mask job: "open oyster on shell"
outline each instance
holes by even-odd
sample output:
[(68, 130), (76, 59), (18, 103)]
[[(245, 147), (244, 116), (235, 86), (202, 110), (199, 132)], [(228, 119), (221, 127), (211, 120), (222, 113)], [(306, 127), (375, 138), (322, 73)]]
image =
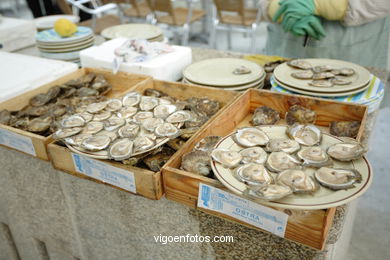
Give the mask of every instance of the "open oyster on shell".
[(177, 110), (177, 108), (175, 105), (165, 104), (160, 104), (154, 108), (153, 113), (156, 118), (160, 118), (164, 119), (166, 118)]
[(299, 79), (312, 79), (313, 75), (314, 75), (313, 71), (309, 70), (304, 70), (302, 71), (296, 71), (292, 73), (291, 74), (292, 77)]
[(304, 60), (299, 59), (295, 59), (287, 62), (288, 65), (294, 68), (296, 68), (304, 70), (308, 70), (312, 69), (313, 66), (308, 62)]
[(331, 168), (327, 167), (323, 167), (315, 171), (314, 176), (319, 183), (323, 186), (330, 189), (335, 190), (339, 190), (353, 188), (355, 183), (360, 183), (362, 178), (361, 174), (357, 170), (353, 169)]
[(124, 160), (132, 156), (133, 150), (133, 143), (130, 139), (126, 138), (121, 138), (123, 139), (119, 139), (112, 143), (108, 150), (109, 153), (109, 157), (115, 160), (119, 161)]
[(250, 163), (264, 164), (266, 162), (268, 154), (260, 147), (249, 147), (251, 148), (247, 148), (240, 151), (241, 157), (242, 155), (242, 160), (241, 162), (245, 164)]
[(97, 103), (93, 103), (88, 105), (86, 111), (93, 114), (97, 113), (101, 111), (106, 108), (107, 104), (106, 102), (101, 102)]
[(117, 129), (122, 126), (125, 125), (126, 122), (123, 118), (119, 118), (115, 116), (112, 117), (104, 121), (104, 129), (108, 131), (112, 131)]
[(134, 151), (137, 152), (142, 152), (148, 150), (154, 146), (155, 144), (155, 140), (146, 136), (139, 136), (135, 138), (133, 142), (134, 144)]
[(89, 135), (95, 134), (102, 130), (103, 130), (104, 126), (103, 122), (96, 121), (92, 121), (88, 123), (87, 123), (82, 132), (84, 134), (91, 134)]
[(164, 120), (160, 118), (148, 118), (143, 121), (142, 122), (142, 127), (146, 130), (152, 132), (156, 129), (154, 128), (156, 128), (164, 123)]
[(272, 183), (273, 182), (273, 178), (271, 175), (262, 164), (254, 163), (248, 163), (246, 164), (241, 166), (235, 169), (234, 174), (235, 177), (240, 181), (248, 185), (267, 185)]
[(293, 193), (290, 187), (274, 184), (268, 184), (270, 185), (262, 186), (251, 186), (244, 192), (247, 194), (254, 197), (269, 201), (272, 201), (281, 199)]
[(238, 152), (225, 149), (214, 149), (211, 153), (211, 155), (212, 159), (220, 163), (221, 164), (225, 167), (229, 168), (233, 168), (237, 166), (241, 162), (242, 158), (241, 154)]
[(173, 113), (166, 118), (166, 122), (171, 123), (182, 123), (188, 121), (192, 119), (192, 113), (190, 113), (189, 111), (181, 110), (180, 110)]
[(85, 134), (81, 133), (76, 135), (68, 137), (64, 139), (65, 143), (66, 143), (70, 145), (77, 146), (81, 146), (81, 143), (87, 138), (91, 137), (91, 135), (89, 134)]
[(39, 118), (35, 118), (28, 123), (28, 125), (27, 130), (31, 132), (38, 133), (44, 132), (48, 130), (49, 129), (52, 122), (53, 121), (51, 117), (37, 117)]
[(295, 169), (288, 169), (278, 174), (276, 178), (276, 182), (281, 185), (291, 188), (294, 193), (310, 193), (314, 192), (318, 190), (319, 186), (312, 177), (308, 176), (304, 171)]
[(279, 121), (280, 117), (279, 112), (269, 107), (265, 106), (262, 106), (255, 109), (251, 122), (253, 126), (263, 125), (273, 125)]
[(265, 149), (268, 152), (284, 152), (290, 154), (297, 152), (300, 148), (300, 146), (298, 142), (297, 141), (286, 138), (277, 138), (275, 139), (271, 139), (267, 145)]
[(208, 136), (202, 139), (195, 145), (194, 150), (197, 150), (206, 152), (211, 153), (215, 146), (219, 141), (222, 138), (219, 136)]
[(103, 110), (93, 115), (93, 120), (96, 121), (104, 121), (111, 117), (112, 115), (113, 114), (109, 111)]
[(294, 105), (289, 108), (289, 110), (286, 114), (285, 119), (288, 125), (292, 125), (296, 123), (305, 124), (312, 124), (314, 123), (316, 119), (316, 115), (315, 111), (306, 108), (298, 105)]
[(280, 172), (289, 169), (293, 169), (300, 168), (300, 161), (293, 156), (287, 153), (283, 152), (272, 152), (268, 157), (267, 161), (266, 162), (266, 166), (270, 171), (275, 172)]
[(61, 125), (63, 128), (80, 127), (81, 127), (85, 125), (85, 120), (82, 116), (78, 115), (73, 115), (65, 118), (61, 121)]
[(171, 139), (178, 137), (180, 134), (180, 129), (177, 128), (177, 127), (170, 123), (164, 123), (156, 127), (154, 133), (157, 135), (155, 136), (163, 137), (167, 137)]
[(327, 153), (329, 156), (336, 160), (343, 161), (350, 161), (354, 160), (359, 159), (366, 153), (366, 149), (359, 143), (358, 142), (348, 141), (349, 142), (337, 143), (332, 145), (328, 148)]
[(134, 139), (138, 135), (140, 128), (140, 126), (136, 124), (127, 124), (118, 129), (118, 135), (123, 138), (127, 138)]
[(158, 104), (159, 106), (159, 99), (154, 97), (144, 96), (142, 96), (141, 99), (139, 106), (141, 110), (146, 111), (147, 111), (154, 109)]
[(122, 102), (123, 106), (127, 107), (131, 106), (135, 106), (139, 104), (141, 100), (141, 94), (140, 94), (137, 92), (129, 92), (129, 93), (125, 95), (122, 99)]
[(208, 176), (211, 174), (210, 159), (209, 154), (208, 152), (197, 150), (199, 151), (193, 151), (183, 155), (182, 160), (181, 167), (183, 170), (198, 174), (204, 176)]
[(299, 143), (299, 144), (307, 146), (313, 146), (319, 144), (321, 140), (322, 136), (321, 130), (315, 126), (313, 125), (307, 125), (294, 124), (294, 125), (289, 127), (287, 130), (287, 135), (291, 138)]
[(149, 118), (153, 118), (153, 113), (149, 111), (142, 111), (137, 113), (133, 116), (132, 121), (137, 124), (142, 124), (143, 121)]
[(332, 164), (332, 161), (325, 151), (320, 147), (318, 146), (314, 146), (316, 147), (305, 147), (300, 150), (297, 154), (298, 158), (302, 160), (303, 161), (303, 165), (306, 166), (319, 167), (328, 166)]
[(102, 150), (106, 148), (110, 145), (111, 141), (110, 137), (106, 135), (96, 135), (85, 139), (82, 141), (81, 146), (84, 149), (91, 151), (98, 151)]
[(258, 145), (262, 146), (266, 145), (269, 141), (269, 138), (265, 132), (258, 128), (252, 127), (247, 127), (249, 128), (244, 128), (238, 129), (234, 135), (233, 136), (233, 140), (238, 144), (244, 147), (249, 147), (258, 146)]
[(107, 103), (106, 107), (105, 108), (106, 110), (110, 111), (114, 112), (112, 111), (117, 111), (122, 108), (122, 101), (118, 99), (110, 99)]
[(75, 127), (71, 128), (61, 128), (56, 131), (53, 135), (53, 138), (56, 139), (61, 139), (69, 137), (77, 134), (81, 132), (83, 128), (81, 127)]
[(127, 106), (129, 107), (124, 107), (122, 108), (116, 113), (117, 117), (126, 119), (130, 118), (137, 113), (138, 109), (138, 108), (131, 106)]

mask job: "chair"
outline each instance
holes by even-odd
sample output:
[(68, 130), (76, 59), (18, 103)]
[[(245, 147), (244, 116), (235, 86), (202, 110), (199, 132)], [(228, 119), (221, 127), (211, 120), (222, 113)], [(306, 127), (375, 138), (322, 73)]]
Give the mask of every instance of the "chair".
[(245, 0), (214, 0), (213, 17), (213, 21), (211, 30), (210, 34), (209, 45), (214, 48), (216, 47), (216, 36), (217, 30), (227, 30), (228, 44), (228, 48), (231, 49), (231, 32), (234, 28), (234, 30), (252, 34), (251, 35), (251, 42), (250, 51), (254, 53), (256, 45), (256, 31), (259, 25), (261, 16), (261, 12), (260, 8), (245, 8)]
[(205, 15), (205, 10), (193, 9), (194, 3), (198, 1), (194, 0), (186, 0), (187, 8), (183, 7), (173, 7), (173, 0), (146, 0), (149, 6), (153, 13), (153, 17), (152, 22), (154, 24), (159, 23), (166, 24), (172, 28), (182, 32), (182, 36), (181, 45), (188, 45), (189, 36), (190, 30), (190, 25), (195, 22), (201, 20)]
[[(112, 0), (109, 2), (114, 2), (118, 5), (125, 17), (130, 18), (130, 20), (137, 19), (135, 20), (146, 21), (151, 22), (151, 18), (152, 12), (148, 4), (145, 0)], [(108, 2), (107, 0), (103, 0), (103, 3)], [(123, 4), (131, 5), (131, 7), (126, 6)]]

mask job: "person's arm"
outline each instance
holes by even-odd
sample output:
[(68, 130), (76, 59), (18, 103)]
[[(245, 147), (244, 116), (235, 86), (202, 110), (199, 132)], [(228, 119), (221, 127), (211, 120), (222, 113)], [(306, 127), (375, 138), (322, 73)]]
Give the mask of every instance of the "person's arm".
[(390, 15), (390, 0), (349, 0), (348, 9), (347, 7), (346, 13), (343, 20), (343, 24), (347, 26), (356, 26), (360, 25), (382, 18)]

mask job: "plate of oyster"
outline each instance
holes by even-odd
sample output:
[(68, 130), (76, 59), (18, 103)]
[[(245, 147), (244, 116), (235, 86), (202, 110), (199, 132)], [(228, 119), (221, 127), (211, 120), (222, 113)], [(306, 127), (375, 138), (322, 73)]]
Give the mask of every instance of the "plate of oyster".
[(211, 168), (218, 180), (222, 182), (228, 189), (237, 194), (251, 199), (265, 205), (282, 208), (305, 210), (323, 209), (342, 205), (362, 195), (368, 188), (372, 180), (372, 170), (370, 164), (364, 156), (366, 149), (359, 143), (353, 139), (342, 139), (323, 132), (314, 125), (295, 123), (289, 126), (281, 125), (264, 125), (243, 127), (220, 139), (209, 154)]

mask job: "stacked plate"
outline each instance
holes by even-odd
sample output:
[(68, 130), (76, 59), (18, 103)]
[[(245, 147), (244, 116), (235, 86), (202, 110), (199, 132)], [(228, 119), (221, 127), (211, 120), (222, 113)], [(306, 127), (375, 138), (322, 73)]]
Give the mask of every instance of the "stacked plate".
[(303, 59), (302, 61), (309, 63), (314, 67), (319, 66), (328, 66), (335, 70), (346, 68), (352, 69), (354, 72), (353, 76), (343, 77), (351, 83), (342, 85), (335, 85), (328, 87), (321, 87), (309, 85), (314, 80), (310, 79), (298, 79), (292, 76), (293, 72), (304, 71), (299, 69), (291, 67), (286, 62), (276, 67), (274, 71), (274, 81), (280, 86), (290, 91), (301, 94), (313, 96), (326, 97), (338, 97), (356, 94), (365, 91), (370, 85), (370, 72), (361, 66), (348, 62), (338, 60), (326, 59)]
[(42, 57), (53, 59), (66, 61), (79, 63), (80, 59), (79, 52), (84, 49), (91, 47), (94, 43), (94, 35), (92, 29), (85, 27), (79, 26), (77, 32), (70, 37), (62, 37), (55, 32), (54, 29), (50, 29), (42, 31), (37, 33), (36, 38), (36, 43)]
[(266, 74), (262, 67), (253, 62), (241, 59), (229, 58), (217, 58), (215, 59), (208, 59), (189, 65), (183, 72), (183, 83), (192, 84), (203, 86), (212, 87), (235, 91), (244, 91), (250, 88), (262, 88), (264, 85), (264, 81)]
[(55, 22), (59, 19), (65, 19), (69, 20), (74, 23), (78, 23), (79, 22), (79, 18), (78, 16), (68, 15), (49, 15), (51, 16), (46, 16), (37, 18), (34, 20), (36, 25), (37, 30), (40, 31), (44, 30), (51, 29), (54, 27)]
[(162, 30), (158, 26), (147, 24), (124, 24), (110, 27), (105, 29), (101, 32), (101, 36), (102, 36), (108, 40), (119, 38), (138, 39), (142, 39), (150, 41), (164, 41), (164, 36)]

